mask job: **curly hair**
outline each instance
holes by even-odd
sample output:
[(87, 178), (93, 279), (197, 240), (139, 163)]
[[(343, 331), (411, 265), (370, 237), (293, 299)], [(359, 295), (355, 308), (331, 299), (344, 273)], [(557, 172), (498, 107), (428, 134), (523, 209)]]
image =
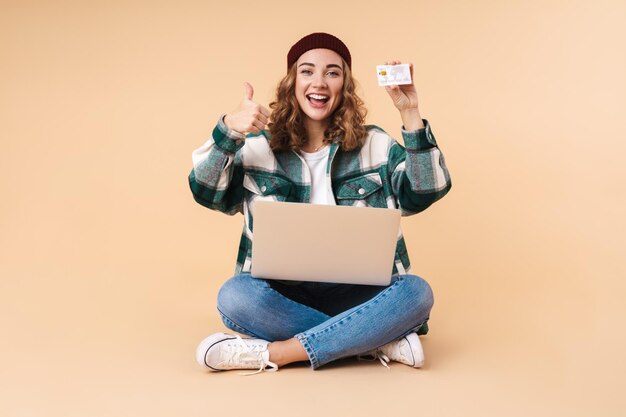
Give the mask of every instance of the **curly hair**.
[[(304, 115), (297, 101), (295, 93), (295, 82), (297, 74), (297, 68), (295, 63), (279, 83), (276, 92), (276, 99), (269, 104), (272, 111), (268, 127), (271, 134), (270, 146), (273, 151), (300, 150), (308, 140), (303, 120)], [(352, 76), (349, 66), (343, 61), (344, 77), (341, 102), (332, 115), (332, 119), (324, 133), (324, 143), (336, 142), (340, 144), (342, 150), (351, 151), (361, 147), (368, 131), (364, 124), (367, 111), (362, 100), (355, 92), (357, 85), (356, 81)]]

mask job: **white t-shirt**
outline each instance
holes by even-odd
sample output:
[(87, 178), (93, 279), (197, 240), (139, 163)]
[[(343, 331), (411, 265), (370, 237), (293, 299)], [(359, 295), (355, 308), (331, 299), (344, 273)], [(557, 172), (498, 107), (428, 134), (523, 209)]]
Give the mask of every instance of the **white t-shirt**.
[(330, 180), (326, 175), (326, 169), (329, 157), (330, 146), (325, 146), (316, 152), (312, 153), (301, 151), (301, 155), (305, 161), (311, 173), (311, 197), (310, 202), (314, 204), (319, 204), (336, 205), (332, 191)]

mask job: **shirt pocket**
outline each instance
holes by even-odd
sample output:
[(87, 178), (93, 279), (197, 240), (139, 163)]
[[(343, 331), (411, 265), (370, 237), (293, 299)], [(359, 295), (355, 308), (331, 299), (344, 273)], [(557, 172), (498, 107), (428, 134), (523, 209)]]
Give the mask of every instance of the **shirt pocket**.
[(287, 179), (276, 176), (269, 173), (251, 173), (249, 172), (244, 175), (243, 185), (246, 190), (248, 190), (248, 200), (263, 200), (286, 201), (291, 191), (291, 183)]
[(356, 177), (342, 182), (337, 186), (336, 198), (338, 205), (366, 206), (375, 207), (387, 207), (383, 190), (382, 180), (379, 173), (375, 172)]

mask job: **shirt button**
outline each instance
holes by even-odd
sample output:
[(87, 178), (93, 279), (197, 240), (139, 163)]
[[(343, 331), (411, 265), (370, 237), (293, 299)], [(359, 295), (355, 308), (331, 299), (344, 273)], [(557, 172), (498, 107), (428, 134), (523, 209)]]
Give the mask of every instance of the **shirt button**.
[(262, 186), (261, 189), (262, 192), (266, 192), (267, 188), (266, 186)]
[(361, 195), (365, 194), (365, 190), (364, 188), (360, 188), (358, 191), (359, 194)]

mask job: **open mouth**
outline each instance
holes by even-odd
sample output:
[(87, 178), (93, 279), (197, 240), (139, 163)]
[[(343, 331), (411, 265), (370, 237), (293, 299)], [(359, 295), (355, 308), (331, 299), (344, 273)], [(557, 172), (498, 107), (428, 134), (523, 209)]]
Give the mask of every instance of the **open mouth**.
[(317, 107), (322, 106), (327, 102), (329, 101), (330, 97), (325, 95), (317, 94), (308, 94), (306, 96), (310, 103)]

